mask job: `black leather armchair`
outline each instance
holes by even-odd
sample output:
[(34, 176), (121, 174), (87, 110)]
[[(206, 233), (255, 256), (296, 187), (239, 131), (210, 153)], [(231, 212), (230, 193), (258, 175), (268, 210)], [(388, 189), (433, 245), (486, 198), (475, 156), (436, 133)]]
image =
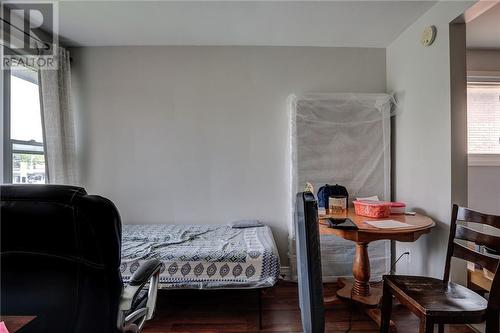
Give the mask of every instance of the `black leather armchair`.
[[(152, 318), (155, 306), (159, 273), (162, 267), (161, 261), (152, 260), (135, 272), (129, 284), (124, 287), (119, 269), (121, 258), (121, 221), (117, 209), (111, 201), (100, 196), (88, 195), (83, 188), (58, 185), (2, 185), (0, 190), (1, 200), (1, 244), (1, 305), (0, 310), (2, 315), (33, 315), (38, 317), (21, 332), (82, 333), (139, 332), (145, 321)], [(149, 290), (142, 290), (149, 281)]]

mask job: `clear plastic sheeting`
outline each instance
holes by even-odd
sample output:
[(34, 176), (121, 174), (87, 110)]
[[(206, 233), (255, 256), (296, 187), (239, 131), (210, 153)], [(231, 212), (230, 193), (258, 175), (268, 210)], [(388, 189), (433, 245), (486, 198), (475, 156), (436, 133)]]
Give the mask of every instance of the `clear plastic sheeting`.
[[(390, 200), (390, 120), (393, 101), (392, 96), (385, 94), (357, 94), (334, 93), (330, 94), (310, 94), (298, 97), (294, 95), (289, 97), (289, 106), (291, 118), (292, 185), (291, 192), (291, 208), (293, 212), (295, 193), (303, 190), (306, 182), (313, 184), (316, 194), (318, 189), (325, 184), (339, 184), (345, 186), (349, 193), (349, 206), (356, 197), (364, 197), (376, 195), (382, 200)], [(324, 278), (327, 280), (346, 275), (345, 267), (351, 265), (354, 252), (354, 244), (333, 236), (321, 236), (321, 244)], [(383, 241), (376, 246), (369, 246), (373, 278), (377, 278), (390, 269), (390, 241)], [(296, 263), (295, 258), (293, 220), (289, 222), (290, 247), (290, 259), (292, 271)]]
[[(355, 250), (353, 242), (336, 237), (332, 235), (323, 235), (321, 239), (322, 266), (323, 282), (336, 282), (339, 277), (352, 277), (352, 272)], [(371, 274), (370, 282), (377, 282), (382, 280), (382, 276), (390, 271), (390, 260), (391, 254), (389, 241), (377, 241), (369, 243), (368, 250), (370, 260)], [(289, 257), (291, 264), (290, 269), (292, 281), (297, 281), (297, 271), (295, 245), (295, 240), (291, 240)]]

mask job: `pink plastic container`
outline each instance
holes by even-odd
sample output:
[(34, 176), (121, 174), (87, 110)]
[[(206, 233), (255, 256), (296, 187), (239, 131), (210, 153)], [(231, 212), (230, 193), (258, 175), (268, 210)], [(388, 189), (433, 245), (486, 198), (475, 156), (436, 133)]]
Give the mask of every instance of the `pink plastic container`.
[(391, 202), (378, 201), (364, 200), (359, 201), (353, 201), (355, 209), (355, 213), (358, 215), (375, 218), (383, 218), (388, 217), (391, 213)]
[(406, 204), (401, 202), (391, 202), (390, 205), (390, 214), (396, 215), (397, 214), (404, 214), (406, 210)]

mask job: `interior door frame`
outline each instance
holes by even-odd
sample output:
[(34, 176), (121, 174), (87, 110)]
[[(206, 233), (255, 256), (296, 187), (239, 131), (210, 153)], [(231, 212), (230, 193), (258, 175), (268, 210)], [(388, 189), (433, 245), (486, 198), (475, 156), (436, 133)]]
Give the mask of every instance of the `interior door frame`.
[(450, 204), (468, 205), (468, 166), (467, 143), (467, 68), (466, 45), (466, 24), (475, 19), (497, 4), (497, 2), (487, 1), (480, 0), (469, 8), (461, 15), (453, 20), (449, 25), (449, 44), (450, 66), (450, 87), (451, 109), (451, 202)]
[[(498, 3), (498, 2), (480, 0), (469, 8), (461, 15), (449, 23), (449, 46), (450, 68), (451, 134), (451, 199), (450, 208), (454, 203), (463, 206), (468, 206), (468, 162), (467, 139), (467, 84), (466, 25), (487, 11)], [(465, 263), (454, 262), (451, 268), (453, 281), (466, 285), (467, 279), (467, 271)]]

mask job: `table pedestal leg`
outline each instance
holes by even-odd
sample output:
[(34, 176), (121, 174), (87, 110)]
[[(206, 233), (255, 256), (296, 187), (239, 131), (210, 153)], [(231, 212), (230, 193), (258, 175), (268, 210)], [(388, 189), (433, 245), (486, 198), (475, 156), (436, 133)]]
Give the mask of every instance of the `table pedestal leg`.
[[(380, 326), (380, 310), (375, 308), (380, 302), (382, 294), (382, 288), (379, 286), (370, 286), (369, 282), (370, 278), (370, 263), (367, 249), (368, 243), (356, 243), (356, 249), (353, 267), (353, 271), (354, 281), (341, 278), (338, 279), (339, 287), (342, 287), (337, 292), (338, 297), (347, 299), (351, 299), (361, 305), (363, 310)], [(391, 332), (396, 332), (396, 328), (393, 322), (391, 320), (390, 327)]]
[(369, 243), (356, 243), (356, 247), (355, 256), (353, 264), (353, 271), (354, 281), (350, 281), (346, 279), (339, 279), (339, 285), (344, 287), (337, 291), (337, 295), (342, 298), (352, 299), (362, 304), (374, 307), (379, 304), (381, 296), (381, 290), (378, 288), (370, 288), (369, 279), (370, 281), (370, 265), (367, 247)]
[(353, 266), (353, 274), (355, 281), (352, 289), (354, 294), (358, 296), (366, 296), (370, 295), (370, 287), (369, 283), (370, 277), (370, 265), (367, 247), (368, 243), (356, 243), (355, 256)]

